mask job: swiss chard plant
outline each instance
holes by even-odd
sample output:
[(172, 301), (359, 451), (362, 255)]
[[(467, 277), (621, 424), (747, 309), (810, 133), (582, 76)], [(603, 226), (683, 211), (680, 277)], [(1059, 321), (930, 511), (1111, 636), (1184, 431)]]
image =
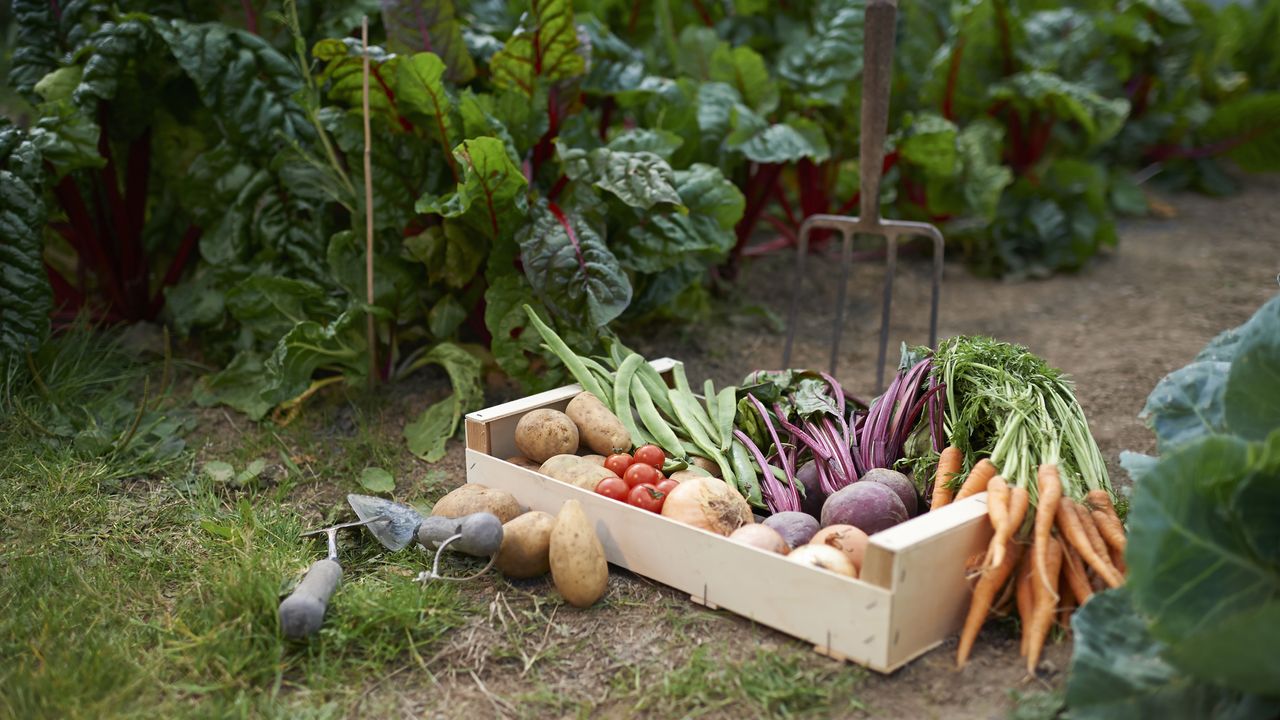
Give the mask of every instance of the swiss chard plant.
[(1271, 718), (1280, 712), (1280, 667), (1274, 649), (1280, 637), (1280, 557), (1277, 553), (1275, 517), (1280, 517), (1280, 296), (1265, 304), (1246, 324), (1217, 336), (1189, 365), (1162, 379), (1150, 396), (1143, 414), (1156, 436), (1159, 459), (1126, 452), (1121, 461), (1135, 481), (1128, 519), (1128, 580), (1125, 587), (1100, 594), (1083, 606), (1072, 621), (1077, 640), (1066, 697), (1073, 717), (1110, 718), (1167, 715), (1195, 717)]

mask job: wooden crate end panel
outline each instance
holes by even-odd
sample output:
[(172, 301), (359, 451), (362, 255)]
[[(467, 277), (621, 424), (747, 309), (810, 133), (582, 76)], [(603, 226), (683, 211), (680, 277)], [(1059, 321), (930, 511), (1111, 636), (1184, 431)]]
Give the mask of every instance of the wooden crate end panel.
[(487, 455), (491, 453), (489, 438), (488, 426), (486, 423), (467, 417), (464, 425), (466, 445), (468, 449), (483, 453)]
[(923, 545), (932, 545), (940, 537), (958, 528), (981, 522), (986, 518), (986, 493), (983, 492), (932, 512), (927, 512), (910, 520), (871, 536), (865, 554), (861, 577), (869, 583), (892, 590), (896, 588), (895, 583), (899, 556), (909, 549)]

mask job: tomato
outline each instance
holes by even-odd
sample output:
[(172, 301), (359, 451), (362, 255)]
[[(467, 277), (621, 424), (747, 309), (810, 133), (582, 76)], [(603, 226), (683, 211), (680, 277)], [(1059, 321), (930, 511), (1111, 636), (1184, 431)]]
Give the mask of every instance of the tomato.
[(633, 487), (627, 496), (627, 503), (642, 509), (657, 513), (661, 510), (665, 495), (657, 490), (653, 484), (643, 483)]
[(635, 451), (634, 460), (637, 463), (642, 463), (653, 467), (656, 469), (661, 470), (665, 462), (666, 457), (662, 449), (655, 445), (645, 445), (640, 447)]
[(655, 488), (665, 496), (669, 494), (680, 483), (677, 481), (668, 479), (664, 479), (657, 483)]
[(628, 453), (612, 454), (605, 461), (604, 466), (622, 478), (628, 467), (632, 466), (633, 460), (632, 455)]
[(653, 467), (647, 464), (636, 462), (631, 465), (624, 473), (623, 478), (628, 486), (633, 488), (641, 484), (646, 484), (654, 485), (662, 479), (661, 473)]
[(599, 482), (596, 487), (597, 493), (621, 502), (627, 502), (628, 498), (629, 487), (624, 481), (619, 478), (606, 477)]

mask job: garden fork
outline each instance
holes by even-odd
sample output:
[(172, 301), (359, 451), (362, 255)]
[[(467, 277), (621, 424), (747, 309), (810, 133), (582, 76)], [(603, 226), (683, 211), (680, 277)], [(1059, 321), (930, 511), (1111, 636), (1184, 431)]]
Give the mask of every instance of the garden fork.
[(896, 0), (869, 0), (865, 11), (864, 57), (860, 139), (860, 215), (856, 217), (825, 214), (812, 215), (805, 219), (799, 231), (796, 276), (789, 312), (782, 367), (789, 367), (801, 292), (797, 291), (803, 281), (810, 233), (817, 228), (839, 232), (842, 237), (840, 285), (831, 345), (830, 374), (835, 374), (839, 358), (839, 349), (843, 327), (848, 280), (853, 259), (852, 246), (855, 235), (878, 235), (886, 239), (886, 259), (876, 376), (876, 392), (883, 391), (894, 276), (896, 272), (898, 241), (903, 238), (926, 237), (933, 242), (933, 263), (929, 347), (936, 346), (940, 290), (943, 270), (944, 240), (938, 228), (929, 223), (881, 219), (879, 198), (890, 97), (895, 34)]

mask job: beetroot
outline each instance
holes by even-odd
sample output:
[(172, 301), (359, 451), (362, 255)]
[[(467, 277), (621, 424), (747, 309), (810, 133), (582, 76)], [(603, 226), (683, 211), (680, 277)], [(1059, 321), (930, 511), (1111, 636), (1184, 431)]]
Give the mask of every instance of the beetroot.
[(915, 486), (904, 474), (887, 468), (875, 468), (867, 471), (859, 480), (879, 483), (887, 486), (895, 492), (903, 502), (909, 517), (916, 515), (918, 504), (918, 499)]
[(820, 515), (822, 506), (828, 494), (821, 488), (817, 464), (811, 460), (799, 467), (795, 473), (796, 482), (803, 487), (804, 495), (801, 501), (801, 511), (816, 518)]
[(875, 482), (863, 482), (859, 481), (847, 486), (832, 494), (823, 505), (821, 520), (823, 526), (842, 524), (852, 525), (870, 535), (907, 520), (909, 516), (904, 504), (897, 494), (888, 486)]
[(791, 548), (796, 548), (807, 543), (820, 528), (819, 522), (812, 516), (803, 512), (785, 511), (773, 514), (764, 520), (762, 524), (778, 532)]

